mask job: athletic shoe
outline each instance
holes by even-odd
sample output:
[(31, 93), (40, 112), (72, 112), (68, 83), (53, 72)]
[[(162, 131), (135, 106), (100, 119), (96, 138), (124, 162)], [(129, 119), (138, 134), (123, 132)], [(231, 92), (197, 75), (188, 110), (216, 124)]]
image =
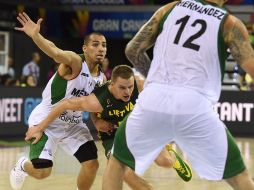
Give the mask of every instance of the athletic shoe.
[(25, 157), (21, 157), (17, 162), (13, 169), (11, 170), (10, 175), (10, 181), (11, 187), (15, 190), (17, 190), (21, 189), (25, 180), (25, 178), (28, 174), (23, 170), (22, 166), (23, 162), (27, 161), (28, 159)]
[(173, 153), (176, 159), (174, 163), (173, 162), (173, 167), (176, 171), (179, 176), (185, 181), (187, 182), (191, 180), (192, 176), (192, 172), (189, 165), (183, 160), (181, 158), (172, 147), (172, 145), (168, 144), (167, 143), (166, 148), (169, 152), (169, 153)]

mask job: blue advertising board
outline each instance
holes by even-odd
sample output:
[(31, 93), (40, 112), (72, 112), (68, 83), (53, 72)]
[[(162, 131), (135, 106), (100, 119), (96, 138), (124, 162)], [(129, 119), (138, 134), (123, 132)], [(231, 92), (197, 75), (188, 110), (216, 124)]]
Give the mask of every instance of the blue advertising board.
[(130, 38), (136, 34), (136, 33), (141, 27), (144, 23), (148, 21), (148, 19), (152, 16), (152, 12), (100, 12), (91, 12), (89, 18), (87, 33), (94, 31), (103, 33), (106, 36), (112, 38)]
[(67, 5), (144, 5), (153, 4), (153, 0), (58, 0), (58, 4)]
[[(42, 100), (41, 96), (43, 89), (41, 88), (28, 88), (30, 87), (22, 88), (11, 87), (9, 88), (2, 88), (0, 95), (0, 140), (15, 140), (19, 139), (19, 140), (23, 139), (28, 128), (28, 119), (32, 111)], [(91, 131), (94, 136), (96, 136), (96, 131), (90, 119), (89, 113), (85, 112), (83, 114), (83, 121), (87, 124)]]
[(230, 5), (253, 5), (254, 4), (253, 0), (227, 0), (229, 1), (225, 4)]
[[(33, 88), (32, 90), (29, 88), (4, 88), (0, 94), (0, 140), (23, 139), (27, 130), (27, 121), (29, 116), (31, 112), (38, 103), (40, 103), (42, 90), (41, 88)], [(226, 125), (233, 135), (238, 136), (245, 136), (254, 135), (254, 105), (253, 100), (254, 96), (254, 92), (223, 91), (221, 95), (220, 101), (216, 104), (214, 108), (216, 112), (218, 112), (220, 118)], [(96, 130), (93, 125), (91, 121), (89, 113), (84, 112), (83, 116), (83, 120), (87, 125), (91, 131), (92, 135), (96, 138)]]

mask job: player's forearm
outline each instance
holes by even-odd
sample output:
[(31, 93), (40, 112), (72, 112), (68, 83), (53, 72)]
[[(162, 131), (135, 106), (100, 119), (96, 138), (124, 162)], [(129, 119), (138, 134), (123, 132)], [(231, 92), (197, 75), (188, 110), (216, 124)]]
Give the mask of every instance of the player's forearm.
[(44, 131), (50, 124), (51, 123), (57, 118), (66, 110), (68, 109), (68, 105), (70, 104), (66, 104), (66, 100), (65, 100), (61, 102), (53, 108), (46, 118), (40, 123), (39, 127), (40, 131)]
[(61, 63), (67, 65), (71, 65), (71, 61), (72, 57), (67, 53), (64, 51), (60, 49), (52, 42), (43, 37), (40, 33), (33, 35), (32, 38), (35, 44), (46, 54), (53, 59), (57, 63)]
[(50, 57), (52, 58), (56, 57), (57, 53), (57, 49), (58, 49), (53, 42), (50, 41), (45, 38), (39, 33), (38, 33), (36, 34), (35, 34), (31, 37), (36, 45), (46, 54)]
[(125, 52), (127, 57), (129, 60), (133, 65), (143, 76), (147, 77), (148, 71), (150, 67), (151, 61), (149, 57), (146, 52), (147, 50), (153, 46), (156, 40), (158, 33), (158, 27), (163, 14), (160, 10), (153, 15), (149, 21), (145, 23), (134, 37), (127, 45)]

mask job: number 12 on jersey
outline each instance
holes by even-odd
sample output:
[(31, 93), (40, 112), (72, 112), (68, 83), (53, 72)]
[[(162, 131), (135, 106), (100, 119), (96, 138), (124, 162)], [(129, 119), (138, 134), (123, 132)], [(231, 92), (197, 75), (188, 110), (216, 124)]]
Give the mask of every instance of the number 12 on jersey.
[[(194, 40), (202, 36), (206, 30), (207, 26), (207, 25), (206, 21), (201, 19), (196, 19), (191, 25), (192, 27), (196, 27), (197, 25), (201, 25), (201, 26), (200, 30), (196, 33), (192, 35), (184, 42), (182, 46), (186, 48), (188, 48), (192, 49), (196, 51), (199, 51), (200, 47), (198, 44), (193, 43)], [(179, 29), (174, 40), (174, 44), (179, 44), (180, 39), (183, 32), (191, 16), (187, 15), (186, 16), (176, 21), (175, 25), (180, 25)]]

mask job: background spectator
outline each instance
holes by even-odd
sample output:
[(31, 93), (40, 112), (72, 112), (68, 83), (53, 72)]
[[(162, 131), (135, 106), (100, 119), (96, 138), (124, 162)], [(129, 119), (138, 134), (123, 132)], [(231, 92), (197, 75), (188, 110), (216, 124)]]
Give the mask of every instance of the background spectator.
[(40, 56), (39, 53), (36, 52), (32, 54), (32, 60), (26, 64), (23, 68), (22, 73), (23, 76), (29, 76), (29, 75), (33, 76), (35, 83), (36, 87), (38, 85), (40, 74), (40, 69), (38, 65), (40, 60)]
[(8, 73), (11, 77), (15, 77), (14, 62), (13, 58), (10, 56), (8, 58), (8, 62), (7, 75)]
[(47, 72), (47, 80), (48, 82), (53, 75), (54, 75), (57, 70), (58, 66), (57, 63), (52, 63), (50, 70)]
[(15, 78), (11, 77), (7, 79), (5, 83), (5, 86), (10, 87), (16, 87), (21, 86), (19, 84), (19, 80), (18, 80)]
[(27, 76), (26, 77), (26, 83), (27, 87), (35, 87), (36, 85), (35, 80), (34, 82), (34, 77), (31, 75)]
[(112, 70), (109, 66), (109, 60), (106, 56), (102, 64), (102, 70), (105, 75), (108, 81), (109, 80), (110, 80), (112, 72)]

